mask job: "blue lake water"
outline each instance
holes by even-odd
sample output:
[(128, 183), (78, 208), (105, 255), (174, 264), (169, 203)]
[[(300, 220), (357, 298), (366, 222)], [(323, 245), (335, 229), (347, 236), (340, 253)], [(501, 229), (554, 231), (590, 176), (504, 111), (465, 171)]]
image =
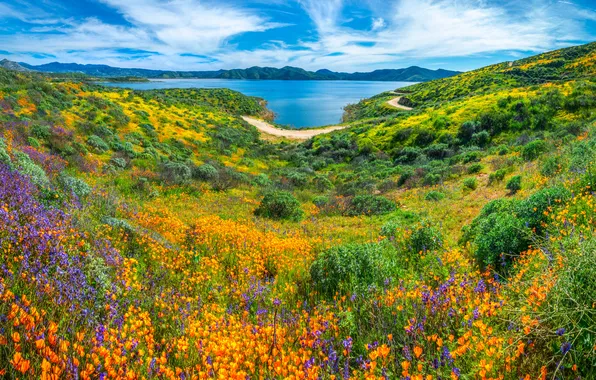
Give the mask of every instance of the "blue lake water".
[(171, 79), (139, 83), (101, 83), (108, 86), (122, 87), (140, 90), (174, 88), (228, 88), (242, 93), (246, 95), (264, 98), (268, 103), (268, 108), (275, 112), (276, 116), (275, 122), (299, 128), (328, 125), (340, 122), (344, 106), (351, 103), (356, 103), (362, 99), (387, 91), (413, 84), (412, 82), (345, 81), (340, 81), (246, 80), (212, 79)]

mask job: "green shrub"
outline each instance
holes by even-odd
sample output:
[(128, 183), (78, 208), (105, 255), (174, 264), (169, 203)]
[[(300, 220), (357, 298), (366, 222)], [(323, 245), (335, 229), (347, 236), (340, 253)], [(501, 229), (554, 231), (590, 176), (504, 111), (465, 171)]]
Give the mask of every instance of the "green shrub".
[(299, 201), (290, 193), (285, 191), (274, 191), (266, 194), (263, 198), (258, 207), (254, 212), (255, 215), (272, 219), (281, 219), (297, 221), (301, 220), (303, 218), (304, 214)]
[(74, 194), (80, 198), (85, 197), (91, 193), (91, 189), (88, 184), (84, 181), (80, 179), (63, 174), (59, 177), (59, 181), (66, 190)]
[(441, 176), (439, 174), (435, 173), (430, 173), (426, 174), (423, 181), (424, 185), (430, 186), (438, 184), (441, 180)]
[(561, 167), (561, 162), (560, 164), (561, 158), (559, 157), (548, 157), (544, 162), (541, 167), (540, 172), (543, 176), (548, 177), (552, 177), (558, 173), (560, 171)]
[(479, 163), (475, 163), (475, 164), (470, 165), (467, 170), (468, 174), (475, 174), (481, 172), (484, 167), (483, 165)]
[(506, 189), (509, 190), (511, 194), (514, 194), (521, 190), (521, 179), (522, 179), (520, 175), (518, 175), (513, 177), (508, 181), (506, 185)]
[(110, 160), (110, 164), (117, 168), (122, 168), (120, 169), (126, 168), (127, 164), (126, 160), (124, 158), (120, 157), (112, 157)]
[(411, 234), (407, 242), (408, 246), (414, 253), (432, 251), (439, 249), (443, 246), (443, 238), (441, 232), (428, 221), (421, 221), (414, 226)]
[(471, 190), (475, 190), (477, 187), (477, 179), (473, 177), (469, 178), (466, 178), (463, 182), (464, 189), (465, 188)]
[(495, 182), (501, 182), (504, 178), (506, 174), (506, 170), (504, 169), (500, 169), (490, 174), (489, 177), (489, 184), (491, 184)]
[(333, 247), (321, 253), (311, 266), (310, 272), (314, 287), (320, 293), (330, 298), (337, 293), (344, 294), (351, 294), (361, 292), (367, 289), (372, 285), (383, 286), (384, 281), (390, 278), (394, 269), (391, 264), (392, 248), (389, 244), (376, 243), (368, 244), (352, 244)]
[(49, 186), (50, 182), (43, 168), (38, 165), (26, 154), (22, 152), (15, 152), (14, 157), (16, 162), (16, 166), (19, 172), (30, 177), (31, 181), (37, 185), (43, 187)]
[(425, 200), (430, 201), (439, 201), (445, 198), (445, 194), (441, 192), (433, 190), (433, 191), (428, 192), (425, 196)]
[(518, 256), (521, 252), (527, 249), (530, 243), (529, 237), (530, 231), (524, 224), (522, 220), (514, 215), (510, 212), (495, 212), (481, 219), (475, 232), (475, 237), (474, 241), (476, 246), (475, 256), (482, 269), (490, 265), (499, 273), (503, 273), (507, 269), (514, 258)]
[(187, 182), (191, 179), (191, 171), (189, 167), (182, 163), (169, 161), (162, 164), (160, 175), (163, 181), (169, 184), (183, 184)]
[(328, 205), (330, 201), (328, 196), (318, 196), (313, 199), (313, 204), (319, 208), (322, 208)]
[(100, 153), (109, 150), (109, 147), (107, 143), (100, 137), (96, 135), (91, 135), (87, 140), (87, 144), (93, 148)]
[(547, 150), (547, 145), (544, 141), (540, 140), (535, 140), (523, 146), (522, 152), (522, 156), (525, 160), (530, 161), (536, 159), (541, 154)]
[(40, 142), (35, 138), (33, 137), (28, 137), (28, 139), (27, 140), (29, 145), (35, 148), (40, 148), (41, 146)]
[(267, 175), (268, 174), (262, 173), (261, 173), (258, 175), (254, 177), (253, 181), (255, 185), (263, 187), (271, 186), (272, 184), (272, 182)]
[(571, 192), (562, 186), (556, 186), (543, 189), (538, 191), (525, 200), (520, 202), (517, 206), (515, 211), (518, 217), (522, 219), (529, 228), (535, 229), (537, 233), (540, 233), (542, 229), (542, 224), (547, 222), (549, 217), (544, 213), (565, 203), (571, 196)]
[(325, 176), (321, 175), (317, 175), (313, 180), (313, 184), (316, 189), (321, 192), (329, 190), (333, 188), (334, 187), (332, 182)]
[(478, 146), (483, 147), (489, 143), (490, 139), (490, 134), (486, 131), (479, 131), (481, 132), (474, 133), (472, 136), (471, 141), (473, 145), (477, 145)]
[[(568, 353), (568, 357), (564, 362), (576, 364), (578, 371), (577, 376), (583, 378), (591, 378), (596, 367), (596, 355), (594, 355), (594, 345), (595, 337), (593, 328), (596, 324), (596, 266), (596, 240), (592, 237), (580, 243), (576, 240), (570, 242), (564, 241), (566, 248), (563, 253), (565, 264), (558, 274), (556, 282), (552, 290), (548, 292), (544, 314), (548, 319), (554, 330), (562, 331), (560, 340), (556, 345), (557, 349), (564, 342), (573, 342), (572, 350)], [(557, 248), (551, 247), (551, 251)]]
[(389, 213), (396, 210), (397, 207), (394, 201), (388, 199), (382, 196), (370, 195), (359, 195), (352, 198), (352, 199), (345, 213), (346, 216), (369, 215), (379, 215)]
[(213, 166), (209, 164), (203, 164), (193, 169), (192, 176), (197, 179), (204, 181), (209, 181), (214, 179), (218, 176), (218, 172), (216, 168)]
[(6, 149), (7, 147), (3, 138), (0, 137), (0, 162), (5, 164), (9, 166), (9, 167), (12, 166), (11, 159)]

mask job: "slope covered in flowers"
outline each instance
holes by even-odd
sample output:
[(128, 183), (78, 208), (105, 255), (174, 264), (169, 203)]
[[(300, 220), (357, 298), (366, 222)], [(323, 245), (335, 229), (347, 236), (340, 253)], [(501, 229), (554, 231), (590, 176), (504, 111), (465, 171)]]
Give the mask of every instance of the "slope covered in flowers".
[[(238, 115), (245, 113), (267, 114), (259, 101), (226, 90), (198, 93), (194, 90), (138, 93), (60, 81), (55, 78), (1, 71), (0, 166), (0, 373), (7, 378), (76, 379), (234, 379), (258, 378), (323, 379), (591, 379), (596, 365), (596, 251), (595, 228), (596, 132), (592, 79), (578, 78), (589, 69), (590, 55), (583, 56), (577, 76), (531, 87), (488, 89), (412, 115), (389, 117), (369, 129), (357, 127), (301, 144), (264, 142)], [(452, 140), (420, 145), (419, 131), (436, 127)], [(493, 106), (509, 116), (498, 129), (482, 129)], [(404, 140), (383, 137), (407, 129), (418, 130)], [(428, 174), (440, 174), (440, 180), (427, 182)]]

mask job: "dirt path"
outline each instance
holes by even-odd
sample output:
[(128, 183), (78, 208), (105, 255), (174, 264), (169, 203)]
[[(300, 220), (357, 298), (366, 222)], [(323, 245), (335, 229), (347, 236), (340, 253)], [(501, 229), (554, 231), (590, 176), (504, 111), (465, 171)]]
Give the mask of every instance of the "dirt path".
[(317, 135), (323, 134), (349, 127), (347, 126), (332, 126), (318, 129), (296, 130), (287, 130), (278, 128), (265, 121), (246, 116), (241, 116), (245, 121), (254, 126), (259, 130), (264, 133), (276, 136), (294, 139), (306, 140)]
[[(402, 105), (398, 103), (401, 98), (401, 96), (399, 96), (397, 97), (392, 99), (387, 102), (390, 105), (396, 108), (402, 109), (404, 110), (411, 111), (413, 108)], [(392, 93), (400, 95), (402, 94), (393, 91)]]

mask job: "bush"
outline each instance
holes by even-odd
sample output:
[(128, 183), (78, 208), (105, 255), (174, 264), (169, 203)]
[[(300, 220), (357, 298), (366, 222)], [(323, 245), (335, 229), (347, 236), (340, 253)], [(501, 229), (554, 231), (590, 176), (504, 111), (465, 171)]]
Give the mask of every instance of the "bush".
[(547, 145), (544, 141), (540, 140), (535, 140), (523, 146), (522, 152), (522, 156), (525, 160), (530, 161), (536, 159), (541, 154), (547, 150)]
[(441, 232), (428, 221), (423, 221), (415, 225), (408, 240), (408, 244), (413, 252), (424, 252), (437, 250), (443, 246), (443, 238)]
[(12, 166), (11, 159), (6, 149), (7, 147), (3, 138), (1, 136), (0, 138), (0, 163), (4, 163), (10, 167)]
[(491, 184), (495, 182), (501, 182), (504, 178), (506, 174), (506, 170), (504, 169), (500, 169), (490, 174), (489, 177), (489, 184)]
[(85, 197), (91, 193), (91, 189), (88, 184), (84, 181), (80, 179), (63, 174), (59, 177), (59, 181), (66, 190), (74, 194), (78, 197), (81, 198)]
[(548, 177), (552, 177), (560, 171), (561, 167), (560, 160), (562, 159), (558, 157), (548, 157), (544, 162), (540, 170), (540, 172), (543, 176)]
[(393, 201), (381, 196), (369, 195), (361, 195), (353, 197), (345, 213), (346, 216), (369, 215), (381, 215), (395, 211), (397, 207), (394, 201)]
[(394, 268), (385, 256), (389, 256), (386, 251), (391, 251), (391, 246), (387, 244), (371, 244), (351, 244), (331, 248), (320, 254), (310, 267), (310, 274), (315, 288), (318, 292), (331, 298), (338, 292), (342, 294), (351, 294), (367, 290), (371, 285), (382, 286), (385, 280), (390, 278)]
[(521, 190), (521, 177), (522, 176), (518, 175), (513, 177), (508, 181), (506, 185), (506, 189), (510, 191), (511, 194), (514, 194)]
[(433, 191), (428, 192), (425, 196), (425, 200), (430, 201), (439, 201), (445, 198), (445, 194), (444, 194), (441, 192), (433, 190)]
[(464, 189), (465, 188), (471, 190), (475, 190), (477, 187), (477, 179), (473, 177), (471, 178), (466, 178), (463, 182)]
[(290, 193), (285, 191), (275, 191), (266, 194), (258, 207), (254, 212), (255, 215), (272, 219), (281, 219), (297, 221), (301, 220), (303, 218), (304, 214), (299, 201)]
[(427, 174), (426, 174), (423, 181), (424, 185), (426, 185), (430, 186), (438, 184), (441, 180), (441, 176), (439, 174), (433, 173), (429, 173)]
[(333, 184), (326, 176), (318, 175), (313, 180), (313, 184), (316, 189), (321, 192), (329, 190), (333, 188)]
[(26, 154), (22, 152), (15, 152), (14, 157), (16, 162), (16, 166), (19, 172), (30, 177), (31, 181), (38, 186), (44, 187), (49, 186), (50, 182), (44, 170), (38, 165)]
[(268, 174), (262, 173), (261, 173), (254, 178), (253, 182), (258, 186), (264, 187), (271, 186), (272, 184), (272, 182), (267, 175)]
[(194, 168), (194, 169), (192, 173), (193, 178), (195, 178), (204, 181), (209, 181), (214, 179), (217, 177), (218, 173), (217, 169), (213, 166), (209, 164), (204, 164)]
[(188, 182), (191, 178), (191, 171), (189, 167), (183, 163), (168, 161), (162, 165), (161, 172), (161, 176), (162, 180), (169, 184), (182, 184)]
[(475, 145), (482, 147), (486, 145), (490, 140), (490, 134), (486, 131), (481, 131), (473, 134), (471, 140), (472, 144)]
[(480, 172), (484, 167), (483, 165), (479, 163), (475, 163), (470, 166), (467, 171), (469, 175), (470, 174), (475, 174)]
[(563, 252), (565, 265), (559, 273), (554, 287), (548, 294), (545, 313), (548, 317), (554, 329), (559, 329), (564, 332), (559, 343), (566, 341), (574, 341), (572, 349), (568, 354), (570, 358), (565, 361), (577, 364), (578, 378), (591, 378), (596, 367), (596, 355), (594, 355), (594, 335), (593, 328), (596, 324), (596, 265), (596, 241), (593, 237), (583, 241), (578, 247), (577, 242), (566, 243), (567, 249)]
[(485, 268), (490, 265), (499, 273), (504, 273), (512, 261), (516, 257), (523, 251), (527, 249), (530, 243), (529, 237), (530, 231), (524, 224), (522, 220), (514, 215), (510, 212), (496, 212), (487, 216), (481, 220), (477, 227), (476, 236), (474, 240), (476, 246), (475, 255), (480, 267)]
[(313, 199), (313, 204), (319, 208), (322, 208), (328, 205), (329, 203), (329, 198), (326, 196), (318, 196)]
[(124, 158), (120, 157), (112, 157), (110, 160), (110, 164), (117, 168), (121, 168), (122, 169), (126, 168), (127, 164), (126, 160)]
[(110, 149), (107, 143), (100, 137), (96, 135), (91, 135), (87, 140), (87, 144), (98, 151), (98, 152), (102, 153)]
[(519, 203), (516, 209), (517, 216), (523, 220), (526, 226), (532, 229), (535, 229), (536, 233), (541, 233), (542, 228), (542, 224), (547, 222), (549, 218), (544, 213), (566, 202), (571, 196), (570, 191), (561, 186), (542, 189), (538, 191), (525, 200)]

